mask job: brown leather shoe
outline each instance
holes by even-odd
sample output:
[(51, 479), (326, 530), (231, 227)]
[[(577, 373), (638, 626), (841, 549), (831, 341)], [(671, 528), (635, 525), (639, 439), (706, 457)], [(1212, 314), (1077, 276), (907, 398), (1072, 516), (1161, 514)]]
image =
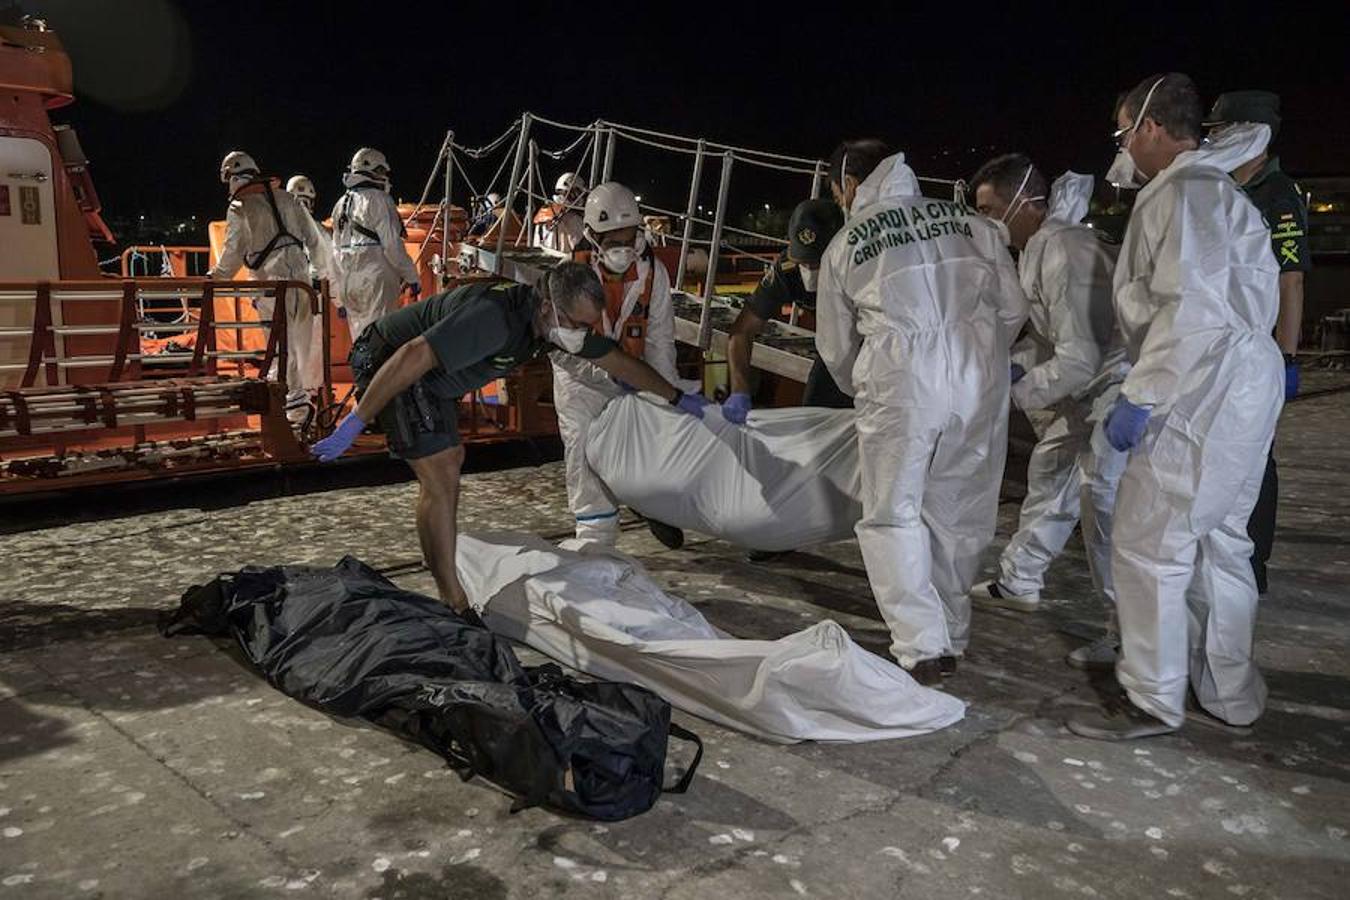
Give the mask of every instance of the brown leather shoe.
[(919, 661), (906, 670), (920, 685), (931, 686), (940, 683), (943, 678), (941, 659), (934, 658)]

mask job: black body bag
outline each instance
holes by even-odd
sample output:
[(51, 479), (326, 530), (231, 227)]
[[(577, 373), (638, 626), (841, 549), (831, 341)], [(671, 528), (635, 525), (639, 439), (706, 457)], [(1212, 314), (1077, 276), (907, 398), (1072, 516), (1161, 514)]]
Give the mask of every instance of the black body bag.
[[(162, 634), (232, 635), (252, 665), (283, 693), (333, 715), (363, 717), (417, 741), (445, 757), (466, 779), (480, 774), (518, 797), (514, 810), (542, 804), (566, 812), (607, 820), (621, 820), (650, 809), (662, 791), (685, 792), (703, 754), (698, 736), (670, 722), (670, 704), (648, 690), (628, 683), (578, 681), (554, 666), (522, 667), (507, 641), (429, 597), (405, 591), (360, 561), (348, 556), (332, 569), (300, 566), (248, 568), (186, 591), (178, 610), (165, 614), (159, 626)], [(697, 744), (696, 756), (676, 785), (662, 787), (668, 738), (673, 736)]]

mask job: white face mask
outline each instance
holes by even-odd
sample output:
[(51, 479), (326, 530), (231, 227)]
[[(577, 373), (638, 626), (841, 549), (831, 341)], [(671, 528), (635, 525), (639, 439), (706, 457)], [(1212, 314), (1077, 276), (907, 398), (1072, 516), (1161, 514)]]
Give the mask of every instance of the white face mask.
[(617, 274), (624, 274), (636, 262), (638, 253), (634, 246), (614, 246), (601, 250), (600, 256), (602, 264), (611, 272)]
[(814, 293), (817, 289), (819, 278), (819, 268), (809, 268), (805, 266), (799, 266), (799, 269), (804, 287), (806, 291)]
[(549, 329), (548, 336), (549, 342), (572, 354), (578, 353), (582, 349), (588, 330), (584, 328), (562, 328), (556, 306), (550, 300), (553, 322), (553, 327)]
[(1105, 177), (1108, 183), (1118, 188), (1135, 189), (1142, 187), (1145, 180), (1141, 175), (1133, 158), (1128, 149), (1128, 145), (1139, 125), (1143, 120), (1153, 93), (1166, 77), (1156, 80), (1150, 88), (1133, 123), (1120, 140), (1120, 145), (1114, 160)]
[(1009, 228), (1005, 221), (1001, 219), (997, 220), (990, 218), (989, 220), (996, 229), (1002, 246), (1009, 247), (1012, 245), (1012, 241)]

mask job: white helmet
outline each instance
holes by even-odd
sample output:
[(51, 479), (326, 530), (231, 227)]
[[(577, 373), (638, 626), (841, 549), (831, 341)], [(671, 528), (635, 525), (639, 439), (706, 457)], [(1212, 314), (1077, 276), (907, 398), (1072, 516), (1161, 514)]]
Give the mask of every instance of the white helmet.
[(610, 181), (600, 185), (590, 192), (585, 203), (584, 222), (585, 227), (596, 234), (603, 234), (613, 231), (643, 225), (643, 218), (634, 194), (630, 189), (619, 183)]
[(234, 178), (244, 178), (259, 175), (261, 171), (254, 159), (247, 152), (236, 150), (228, 153), (222, 161), (220, 168), (220, 181), (227, 184)]
[(581, 176), (573, 172), (566, 172), (556, 180), (553, 196), (553, 202), (561, 204), (567, 204), (576, 202), (586, 190), (586, 182)]
[(391, 171), (385, 155), (380, 151), (370, 148), (361, 148), (353, 155), (349, 168), (349, 172), (369, 176), (378, 180), (387, 181)]
[(293, 195), (307, 209), (312, 209), (317, 193), (312, 181), (304, 175), (295, 175), (290, 178), (286, 185), (287, 192)]

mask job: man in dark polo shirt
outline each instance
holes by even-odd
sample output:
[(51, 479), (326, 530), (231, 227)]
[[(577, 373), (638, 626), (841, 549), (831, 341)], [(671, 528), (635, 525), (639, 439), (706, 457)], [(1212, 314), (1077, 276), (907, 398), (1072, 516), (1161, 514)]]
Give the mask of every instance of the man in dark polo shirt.
[[(1306, 207), (1303, 194), (1296, 182), (1281, 170), (1278, 158), (1267, 150), (1230, 174), (1261, 212), (1271, 230), (1273, 253), (1280, 268), (1279, 287), (1279, 311), (1274, 336), (1285, 358), (1285, 401), (1290, 401), (1299, 393), (1299, 368), (1295, 357), (1300, 337), (1305, 273), (1311, 268)], [(1280, 124), (1280, 99), (1276, 93), (1258, 90), (1243, 90), (1220, 95), (1204, 124), (1214, 132), (1236, 123), (1262, 123), (1270, 126), (1272, 144)], [(1249, 520), (1248, 533), (1254, 544), (1252, 562), (1259, 593), (1267, 593), (1267, 566), (1274, 540), (1278, 486), (1277, 471), (1272, 447), (1258, 501)]]
[(605, 293), (594, 273), (584, 263), (562, 263), (547, 275), (542, 292), (528, 285), (486, 283), (463, 286), (400, 309), (372, 323), (356, 340), (350, 357), (359, 397), (358, 405), (327, 438), (315, 443), (310, 451), (325, 463), (342, 456), (368, 424), (376, 421), (387, 437), (391, 453), (405, 460), (419, 480), (417, 525), (422, 554), (436, 581), (441, 600), (461, 613), (469, 607), (455, 568), (459, 476), (464, 454), (457, 428), (457, 403), (461, 397), (554, 348), (583, 357), (624, 383), (668, 399), (669, 403), (701, 419), (705, 398), (683, 393), (642, 361), (625, 354), (615, 342), (593, 331), (605, 307)]
[[(826, 247), (843, 224), (843, 214), (837, 204), (827, 200), (808, 200), (798, 204), (791, 216), (788, 233), (789, 245), (768, 270), (731, 327), (728, 344), (731, 395), (722, 407), (723, 417), (735, 423), (743, 425), (752, 407), (750, 362), (753, 343), (770, 319), (781, 318), (783, 307), (794, 305), (814, 314), (816, 299), (816, 283), (820, 261)], [(802, 405), (852, 409), (853, 399), (839, 389), (817, 355), (807, 380)]]

